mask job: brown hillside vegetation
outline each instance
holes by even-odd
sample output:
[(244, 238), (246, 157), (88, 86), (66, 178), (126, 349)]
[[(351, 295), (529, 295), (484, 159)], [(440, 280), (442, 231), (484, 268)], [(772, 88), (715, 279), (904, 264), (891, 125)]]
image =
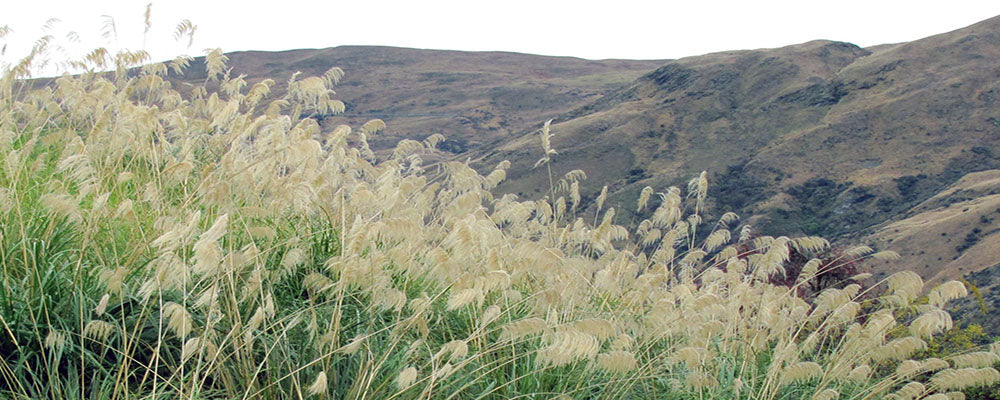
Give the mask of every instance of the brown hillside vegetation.
[[(946, 195), (941, 192), (968, 174), (1000, 167), (1000, 47), (1000, 20), (999, 16), (959, 30), (912, 42), (864, 49), (844, 42), (816, 41), (775, 49), (725, 52), (681, 59), (667, 64), (637, 80), (633, 85), (556, 119), (554, 141), (563, 169), (583, 169), (591, 175), (583, 197), (595, 198), (602, 185), (609, 184), (611, 205), (629, 204), (646, 185), (662, 189), (704, 169), (710, 171), (720, 209), (738, 209), (767, 234), (790, 229), (804, 233), (857, 238), (901, 252), (904, 258), (888, 266), (884, 272), (912, 267), (926, 277), (957, 277), (1000, 263), (1000, 248), (991, 234), (998, 226), (992, 217), (983, 225), (979, 219), (992, 210), (994, 190), (976, 191), (957, 212), (970, 208), (961, 219), (946, 218), (947, 210), (925, 213), (929, 200)], [(523, 162), (537, 156), (535, 138), (526, 136), (484, 156), (483, 166), (502, 158), (515, 160), (503, 189), (534, 197), (544, 176)], [(876, 225), (911, 226), (915, 217), (934, 225), (934, 238), (923, 228), (870, 235)]]
[[(285, 91), (285, 81), (296, 71), (305, 76), (319, 75), (335, 65), (347, 73), (336, 89), (338, 98), (347, 105), (344, 113), (320, 118), (323, 126), (331, 128), (340, 124), (359, 125), (373, 118), (383, 119), (389, 126), (370, 142), (375, 151), (391, 149), (402, 138), (421, 140), (435, 133), (443, 134), (449, 139), (442, 147), (446, 153), (461, 153), (536, 127), (537, 123), (583, 106), (628, 84), (638, 77), (662, 64), (663, 60), (589, 60), (567, 57), (552, 57), (504, 52), (472, 52), (428, 50), (373, 46), (342, 46), (336, 48), (274, 52), (238, 52), (228, 54), (233, 76), (246, 73), (248, 82), (253, 83), (269, 77), (277, 82), (271, 93), (280, 97)], [(204, 78), (202, 69), (193, 68), (182, 79), (186, 82), (199, 82)]]
[(915, 214), (904, 219), (887, 223), (880, 227), (869, 237), (882, 247), (895, 247), (906, 259), (886, 262), (885, 273), (911, 268), (922, 274), (927, 279), (938, 281), (945, 278), (958, 279), (965, 273), (976, 272), (999, 264), (996, 252), (1000, 247), (1000, 226), (997, 222), (1000, 218), (1000, 169), (968, 174), (953, 185), (914, 208)]
[[(558, 119), (554, 126), (564, 168), (581, 168), (589, 172), (609, 167), (599, 154), (617, 154), (628, 161), (612, 161), (612, 180), (591, 179), (589, 190), (595, 194), (605, 182), (611, 185), (612, 197), (629, 198), (646, 185), (661, 187), (702, 170), (712, 171), (725, 192), (717, 193), (719, 201), (767, 218), (759, 223), (765, 228), (793, 224), (806, 233), (848, 234), (894, 217), (967, 173), (994, 168), (1000, 163), (1000, 113), (995, 106), (1000, 95), (1000, 69), (994, 61), (1000, 57), (1000, 17), (964, 29), (900, 45), (881, 46), (874, 52), (846, 43), (818, 41), (776, 49), (727, 52), (687, 58), (668, 63), (619, 92)], [(485, 160), (534, 158), (530, 136), (500, 148)], [(506, 187), (529, 195), (540, 174), (523, 169), (512, 170)]]
[(882, 248), (891, 248), (902, 254), (899, 260), (886, 260), (876, 267), (879, 274), (889, 274), (903, 270), (914, 270), (931, 282), (942, 282), (949, 279), (962, 279), (978, 288), (980, 299), (971, 299), (958, 306), (957, 314), (964, 320), (983, 324), (993, 333), (997, 332), (996, 314), (1000, 307), (1000, 218), (1000, 170), (990, 170), (967, 175), (951, 186), (915, 207), (905, 216), (880, 225), (864, 239)]

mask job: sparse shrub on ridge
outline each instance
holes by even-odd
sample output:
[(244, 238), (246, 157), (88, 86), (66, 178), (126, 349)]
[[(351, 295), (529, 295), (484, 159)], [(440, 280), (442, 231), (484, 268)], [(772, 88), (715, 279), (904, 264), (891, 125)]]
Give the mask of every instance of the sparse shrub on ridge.
[[(376, 157), (366, 141), (386, 125), (377, 119), (355, 129), (342, 125), (326, 132), (309, 116), (343, 112), (331, 89), (344, 73), (335, 67), (321, 77), (293, 77), (283, 98), (269, 98), (273, 81), (250, 82), (227, 72), (225, 54), (215, 49), (206, 55), (206, 84), (181, 95), (164, 77), (188, 69), (189, 59), (149, 65), (143, 54), (95, 52), (76, 64), (90, 70), (33, 89), (22, 64), (5, 71), (0, 84), (0, 254), (4, 280), (0, 301), (0, 391), (14, 398), (347, 398), (510, 398), (521, 397), (717, 399), (956, 398), (959, 389), (998, 382), (997, 348), (914, 360), (930, 339), (954, 326), (944, 304), (967, 293), (963, 284), (951, 281), (926, 291), (919, 275), (905, 271), (864, 287), (852, 281), (830, 286), (816, 280), (844, 263), (891, 256), (862, 246), (843, 252), (848, 258), (788, 263), (793, 254), (819, 254), (830, 247), (822, 238), (754, 237), (732, 212), (708, 222), (703, 205), (710, 189), (704, 173), (686, 188), (643, 189), (636, 208), (648, 216), (631, 231), (615, 223), (615, 209), (604, 209), (605, 192), (596, 199), (596, 215), (578, 215), (580, 171), (551, 177), (547, 198), (532, 201), (490, 192), (504, 179), (509, 162), (482, 176), (463, 162), (448, 161), (425, 166), (420, 158), (444, 139), (437, 134), (424, 141), (402, 140), (390, 155)], [(550, 126), (544, 124), (540, 165), (554, 162)], [(661, 198), (656, 209), (646, 210), (652, 195)]]

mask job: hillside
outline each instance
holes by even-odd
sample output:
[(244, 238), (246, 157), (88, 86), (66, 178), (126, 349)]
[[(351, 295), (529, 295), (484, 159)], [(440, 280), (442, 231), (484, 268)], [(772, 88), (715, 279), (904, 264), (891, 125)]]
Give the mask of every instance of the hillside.
[[(345, 102), (346, 112), (320, 119), (327, 128), (342, 124), (357, 126), (373, 118), (383, 119), (389, 126), (370, 142), (375, 151), (391, 148), (402, 138), (422, 139), (434, 133), (441, 133), (449, 139), (440, 147), (449, 153), (463, 153), (498, 139), (502, 140), (529, 130), (542, 121), (584, 106), (629, 84), (643, 74), (661, 65), (664, 61), (620, 60), (594, 61), (568, 57), (553, 57), (504, 52), (472, 52), (427, 50), (373, 46), (343, 46), (335, 48), (296, 50), (280, 52), (237, 52), (227, 54), (233, 75), (246, 74), (248, 82), (254, 83), (264, 78), (274, 79), (277, 83), (272, 92), (272, 97), (283, 95), (286, 80), (297, 71), (304, 76), (320, 75), (332, 67), (339, 67), (347, 73), (337, 88), (336, 98)], [(182, 78), (187, 82), (200, 82), (204, 77), (204, 68), (193, 68)], [(200, 57), (194, 65), (204, 63)]]
[[(637, 80), (633, 85), (556, 120), (554, 146), (561, 151), (559, 161), (564, 169), (607, 170), (600, 175), (616, 178), (590, 180), (592, 194), (605, 182), (622, 198), (634, 197), (645, 184), (659, 188), (678, 183), (705, 169), (711, 172), (721, 207), (741, 210), (743, 215), (760, 215), (758, 225), (765, 230), (791, 225), (806, 233), (841, 237), (899, 215), (968, 173), (998, 167), (1000, 112), (995, 106), (1000, 89), (1000, 68), (994, 62), (1000, 55), (1000, 17), (964, 29), (905, 44), (881, 46), (874, 52), (847, 43), (817, 41), (776, 49), (718, 53), (672, 61)], [(499, 158), (530, 160), (537, 157), (536, 138), (524, 137), (485, 157), (486, 165)], [(528, 194), (541, 175), (527, 170), (531, 163), (516, 162), (506, 188)], [(598, 154), (616, 154), (619, 161), (610, 166)]]
[[(572, 204), (492, 195), (507, 163), (484, 176), (459, 161), (444, 161), (435, 168), (415, 168), (412, 157), (434, 149), (436, 140), (403, 142), (386, 159), (367, 152), (373, 124), (322, 131), (308, 111), (329, 112), (327, 96), (340, 73), (302, 79), (260, 112), (261, 86), (246, 88), (242, 76), (224, 76), (219, 52), (211, 53), (209, 77), (181, 92), (162, 78), (164, 69), (123, 53), (116, 74), (90, 73), (59, 77), (54, 87), (32, 87), (10, 71), (0, 81), (0, 240), (4, 287), (0, 292), (0, 398), (33, 399), (214, 398), (657, 398), (680, 399), (995, 398), (1000, 348), (974, 329), (955, 330), (948, 302), (968, 296), (964, 282), (953, 280), (928, 289), (913, 271), (898, 272), (868, 291), (864, 275), (841, 276), (835, 266), (896, 256), (860, 246), (829, 262), (797, 262), (830, 249), (830, 242), (812, 237), (746, 237), (737, 217), (704, 218), (705, 181), (665, 194), (652, 216), (631, 228), (617, 223), (610, 208), (583, 223), (574, 188), (580, 174), (554, 193), (573, 197)], [(990, 190), (996, 177), (988, 174), (961, 181), (955, 190)], [(956, 349), (931, 348), (938, 343), (959, 343)]]
[[(717, 53), (671, 61), (613, 94), (558, 118), (553, 126), (558, 172), (579, 168), (591, 175), (583, 197), (595, 197), (602, 184), (610, 185), (610, 203), (628, 211), (642, 188), (648, 185), (658, 190), (683, 183), (702, 170), (709, 170), (717, 212), (735, 210), (757, 228), (768, 234), (792, 231), (874, 244), (901, 252), (904, 258), (892, 265), (914, 267), (927, 279), (958, 276), (1000, 263), (1000, 250), (982, 235), (997, 229), (991, 215), (979, 226), (997, 190), (966, 191), (962, 202), (975, 202), (977, 212), (966, 221), (944, 224), (945, 210), (929, 211), (936, 200), (965, 189), (960, 179), (971, 173), (1000, 168), (1000, 65), (1000, 20), (999, 16), (959, 30), (907, 43), (861, 48), (848, 43), (816, 41), (781, 48)], [(483, 166), (503, 158), (512, 160), (513, 166), (502, 189), (533, 196), (546, 181), (540, 172), (529, 169), (539, 154), (536, 136), (527, 135), (483, 155)], [(875, 227), (912, 223), (915, 217), (934, 221), (941, 244), (931, 244), (900, 232), (897, 239)], [(977, 236), (972, 246), (961, 245), (968, 235)], [(971, 175), (962, 182), (983, 178)]]
[[(194, 65), (145, 64), (141, 53), (120, 52), (109, 73), (100, 49), (78, 64), (89, 72), (45, 80), (24, 81), (30, 59), (0, 76), (0, 268), (0, 398), (399, 398), (935, 399), (1000, 399), (1000, 283), (1000, 171), (996, 106), (999, 18), (961, 30), (910, 43), (866, 48), (822, 40), (776, 49), (728, 52), (670, 61), (594, 61), (503, 53), (470, 53), (370, 47), (230, 55), (214, 50)], [(344, 79), (337, 66), (362, 72)]]
[(356, 46), (274, 53), (246, 52), (229, 54), (233, 73), (246, 73), (250, 81), (263, 76), (284, 79), (295, 71), (316, 75), (335, 65), (348, 72), (336, 93), (348, 106), (345, 114), (322, 119), (325, 128), (347, 123), (355, 127), (372, 118), (383, 118), (389, 127), (372, 141), (373, 148), (384, 151), (403, 138), (421, 139), (433, 133), (445, 134), (441, 157), (468, 159), (483, 172), (505, 159), (513, 164), (499, 190), (531, 199), (543, 196), (548, 178), (530, 167), (542, 155), (536, 133), (542, 122), (554, 117), (555, 173), (581, 168), (590, 176), (581, 189), (586, 206), (606, 184), (610, 188), (608, 204), (619, 208), (619, 224), (639, 219), (629, 213), (641, 189), (648, 185), (659, 191), (682, 184), (701, 171), (709, 171), (715, 213), (734, 209), (763, 234), (812, 234), (899, 251), (903, 256), (877, 273), (912, 267), (926, 279), (957, 278), (1000, 263), (995, 219), (990, 212), (997, 190), (982, 190), (991, 180), (974, 173), (1000, 169), (1000, 39), (1000, 16), (965, 28), (911, 42), (861, 48), (849, 43), (820, 40), (773, 49), (730, 51), (668, 61), (590, 60), (492, 52), (477, 53)]
[(951, 279), (963, 279), (977, 287), (979, 294), (960, 303), (955, 314), (965, 320), (982, 324), (994, 335), (999, 331), (995, 315), (1000, 309), (1000, 220), (1000, 170), (988, 170), (967, 175), (937, 194), (915, 206), (904, 215), (875, 226), (865, 239), (879, 248), (891, 248), (903, 256), (897, 260), (887, 260), (877, 266), (877, 272), (882, 276), (903, 270), (912, 270), (936, 283)]

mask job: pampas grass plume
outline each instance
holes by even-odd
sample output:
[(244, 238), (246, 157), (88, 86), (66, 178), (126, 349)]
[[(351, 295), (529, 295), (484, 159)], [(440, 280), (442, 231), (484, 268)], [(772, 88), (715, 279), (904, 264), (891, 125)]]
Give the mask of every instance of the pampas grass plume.
[(781, 381), (786, 384), (794, 382), (798, 382), (810, 380), (821, 376), (823, 372), (822, 366), (815, 362), (809, 361), (805, 361), (792, 364), (784, 369), (781, 375)]
[(106, 342), (111, 333), (115, 331), (115, 326), (107, 322), (99, 320), (92, 320), (86, 324), (83, 332), (84, 336), (100, 342)]
[(400, 390), (404, 390), (408, 388), (413, 385), (416, 381), (418, 376), (418, 372), (416, 368), (411, 366), (402, 370), (398, 375), (395, 381), (397, 386)]
[(840, 393), (834, 389), (828, 388), (816, 394), (811, 400), (836, 400), (840, 398)]
[(327, 390), (327, 376), (325, 371), (320, 371), (317, 375), (313, 383), (307, 388), (307, 392), (311, 395), (319, 395), (325, 393)]
[(617, 350), (604, 353), (598, 354), (596, 362), (599, 367), (610, 372), (619, 373), (633, 370), (637, 368), (638, 364), (634, 354), (627, 351)]

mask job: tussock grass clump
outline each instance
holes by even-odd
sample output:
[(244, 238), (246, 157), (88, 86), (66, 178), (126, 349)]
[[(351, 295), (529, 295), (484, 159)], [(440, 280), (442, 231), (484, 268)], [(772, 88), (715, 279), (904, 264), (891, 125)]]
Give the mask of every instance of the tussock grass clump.
[[(376, 157), (366, 141), (386, 125), (377, 119), (355, 129), (343, 125), (326, 132), (308, 115), (343, 112), (331, 89), (344, 73), (335, 67), (321, 77), (293, 77), (283, 98), (269, 98), (273, 80), (252, 83), (228, 73), (222, 51), (208, 52), (206, 84), (178, 92), (166, 78), (168, 69), (183, 73), (189, 60), (150, 65), (142, 54), (95, 52), (75, 65), (90, 69), (40, 86), (26, 80), (23, 64), (6, 70), (0, 83), (0, 259), (3, 270), (0, 298), (0, 392), (15, 398), (151, 398), (512, 398), (523, 396), (586, 398), (908, 398), (954, 398), (956, 389), (999, 381), (996, 351), (985, 350), (944, 359), (912, 359), (933, 336), (953, 326), (945, 302), (966, 295), (963, 284), (950, 282), (932, 289), (927, 302), (921, 277), (907, 271), (870, 285), (848, 280), (806, 297), (798, 290), (838, 263), (809, 262), (792, 283), (775, 284), (772, 277), (784, 275), (791, 251), (814, 255), (830, 245), (820, 238), (756, 237), (731, 212), (714, 219), (704, 208), (709, 184), (703, 173), (686, 188), (644, 189), (636, 207), (648, 216), (632, 230), (617, 224), (603, 190), (593, 215), (579, 215), (581, 170), (552, 178), (547, 197), (537, 201), (492, 193), (510, 164), (502, 163), (484, 177), (461, 161), (424, 165), (420, 157), (442, 139), (405, 140), (386, 157)], [(548, 123), (541, 132), (544, 166), (554, 160)], [(846, 253), (850, 259), (892, 256), (861, 247)]]

